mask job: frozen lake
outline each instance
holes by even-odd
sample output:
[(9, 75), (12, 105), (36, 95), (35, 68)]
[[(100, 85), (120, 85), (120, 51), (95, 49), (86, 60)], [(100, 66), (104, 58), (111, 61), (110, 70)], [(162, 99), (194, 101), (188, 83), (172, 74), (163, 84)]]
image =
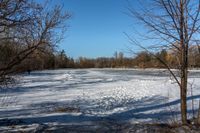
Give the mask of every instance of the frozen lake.
[[(20, 82), (16, 86), (12, 86), (5, 90), (1, 90), (0, 94), (1, 98), (0, 115), (1, 119), (9, 118), (10, 119), (19, 119), (31, 124), (36, 123), (56, 124), (60, 123), (71, 124), (84, 123), (96, 121), (127, 121), (132, 123), (147, 122), (168, 122), (173, 119), (179, 119), (180, 115), (179, 104), (180, 104), (179, 93), (179, 88), (173, 80), (165, 70), (160, 70), (150, 69), (146, 70), (122, 69), (67, 69), (65, 70), (58, 70), (36, 71), (31, 73), (30, 75), (24, 74), (18, 77)], [(191, 102), (194, 98), (194, 108), (197, 109), (200, 96), (200, 71), (194, 69), (190, 74), (188, 89), (188, 96), (189, 116), (192, 117), (192, 109)], [(193, 91), (193, 95), (191, 95), (191, 87)]]

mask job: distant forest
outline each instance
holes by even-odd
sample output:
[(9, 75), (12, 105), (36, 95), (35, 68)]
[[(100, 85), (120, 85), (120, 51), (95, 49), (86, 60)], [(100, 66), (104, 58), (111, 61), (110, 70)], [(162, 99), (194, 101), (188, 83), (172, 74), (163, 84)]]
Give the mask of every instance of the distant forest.
[[(56, 52), (47, 48), (43, 48), (36, 50), (31, 54), (18, 66), (14, 68), (17, 72), (21, 72), (29, 70), (39, 70), (48, 69), (71, 68), (165, 68), (161, 62), (157, 59), (156, 60), (157, 57), (164, 61), (164, 62), (168, 63), (171, 68), (177, 68), (180, 66), (178, 60), (177, 52), (174, 50), (166, 50), (164, 49), (157, 52), (151, 53), (144, 51), (142, 51), (138, 53), (131, 58), (132, 57), (124, 57), (124, 54), (121, 52), (115, 52), (113, 56), (114, 57), (101, 57), (93, 59), (91, 58), (80, 57), (77, 59), (70, 58), (65, 52), (66, 51), (62, 50), (58, 52)], [(16, 54), (15, 47), (10, 44), (6, 44), (8, 45), (0, 46), (0, 59), (2, 64), (7, 63), (11, 58), (12, 60), (11, 56)], [(192, 68), (199, 68), (200, 66), (200, 53), (199, 55), (200, 48), (197, 46), (191, 46), (189, 52), (189, 67)]]

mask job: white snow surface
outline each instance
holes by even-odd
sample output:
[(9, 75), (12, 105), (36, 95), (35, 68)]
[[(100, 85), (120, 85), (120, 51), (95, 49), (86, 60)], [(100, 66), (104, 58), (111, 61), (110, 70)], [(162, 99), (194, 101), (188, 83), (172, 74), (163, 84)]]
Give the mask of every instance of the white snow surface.
[[(179, 91), (178, 85), (174, 81), (168, 74), (166, 70), (146, 69), (148, 70), (126, 69), (66, 69), (64, 70), (53, 70), (37, 71), (33, 72), (29, 75), (25, 74), (20, 75), (20, 82), (11, 87), (0, 91), (0, 119), (19, 119), (31, 124), (38, 123), (61, 123), (74, 124), (82, 122), (101, 121), (107, 120), (116, 121), (128, 121), (132, 123), (145, 122), (167, 122), (173, 119), (180, 119), (180, 112), (179, 108), (180, 104)], [(193, 98), (195, 113), (198, 106), (198, 102), (200, 98), (200, 70), (194, 70), (190, 72), (188, 87), (188, 108), (189, 106), (188, 115), (192, 117), (192, 100)], [(67, 108), (69, 107), (78, 110), (69, 112), (68, 111), (58, 112), (55, 110), (58, 108)], [(191, 87), (194, 93), (191, 96)]]

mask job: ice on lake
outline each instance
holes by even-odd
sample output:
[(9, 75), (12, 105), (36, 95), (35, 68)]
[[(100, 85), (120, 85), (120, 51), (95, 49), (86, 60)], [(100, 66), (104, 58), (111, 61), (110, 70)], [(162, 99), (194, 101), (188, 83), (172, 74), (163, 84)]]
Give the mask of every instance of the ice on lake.
[[(113, 121), (127, 121), (135, 123), (140, 122), (166, 122), (176, 115), (179, 119), (180, 112), (179, 107), (180, 102), (179, 95), (179, 89), (177, 85), (167, 72), (166, 70), (161, 70), (149, 69), (145, 70), (129, 69), (66, 69), (64, 70), (51, 70), (30, 72), (32, 73), (30, 75), (26, 74), (19, 75), (19, 83), (6, 89), (2, 89), (0, 93), (1, 100), (0, 113), (0, 119), (21, 119), (27, 122), (34, 123), (34, 122), (51, 123), (59, 122), (60, 123), (74, 123), (90, 121), (112, 120)], [(189, 116), (192, 116), (192, 109), (191, 102), (194, 98), (195, 109), (197, 109), (200, 96), (200, 71), (190, 71), (188, 98)], [(56, 110), (59, 108), (70, 108), (71, 111), (66, 110), (60, 111)], [(193, 90), (193, 95), (191, 95), (191, 87)]]

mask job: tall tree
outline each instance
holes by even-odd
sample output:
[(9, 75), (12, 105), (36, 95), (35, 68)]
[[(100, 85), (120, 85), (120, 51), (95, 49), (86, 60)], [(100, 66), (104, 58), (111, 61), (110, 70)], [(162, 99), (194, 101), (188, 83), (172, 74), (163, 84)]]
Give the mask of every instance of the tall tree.
[(0, 70), (0, 77), (3, 78), (7, 75), (14, 73), (17, 70), (13, 69), (18, 66), (26, 59), (36, 50), (44, 52), (49, 49), (53, 49), (60, 40), (62, 36), (62, 32), (66, 30), (66, 20), (70, 19), (70, 14), (63, 11), (60, 6), (54, 6), (51, 10), (45, 5), (39, 4), (30, 0), (0, 0), (0, 43), (1, 49), (8, 46), (7, 43), (13, 46), (10, 47), (15, 51), (15, 54), (6, 58), (10, 59), (5, 63), (1, 63)]
[[(181, 116), (183, 124), (187, 124), (187, 100), (186, 102), (187, 94), (188, 72), (188, 49), (191, 43), (192, 44), (194, 40), (198, 40), (198, 35), (200, 31), (200, 14), (199, 16), (200, 10), (200, 0), (194, 0), (196, 1), (188, 0), (154, 0), (150, 1), (145, 1), (145, 3), (140, 1), (140, 11), (133, 8), (129, 8), (131, 15), (138, 20), (147, 27), (148, 30), (147, 37), (155, 40), (159, 40), (159, 44), (162, 44), (162, 47), (176, 49), (178, 57), (177, 57), (179, 64), (179, 76), (175, 74), (175, 73), (171, 71), (171, 67), (167, 63), (167, 62), (158, 57), (156, 57), (169, 71), (172, 75), (176, 81), (180, 88), (181, 107)], [(136, 44), (144, 49), (149, 52), (150, 50), (136, 40), (129, 37), (132, 43)], [(146, 3), (149, 6), (145, 6)]]

